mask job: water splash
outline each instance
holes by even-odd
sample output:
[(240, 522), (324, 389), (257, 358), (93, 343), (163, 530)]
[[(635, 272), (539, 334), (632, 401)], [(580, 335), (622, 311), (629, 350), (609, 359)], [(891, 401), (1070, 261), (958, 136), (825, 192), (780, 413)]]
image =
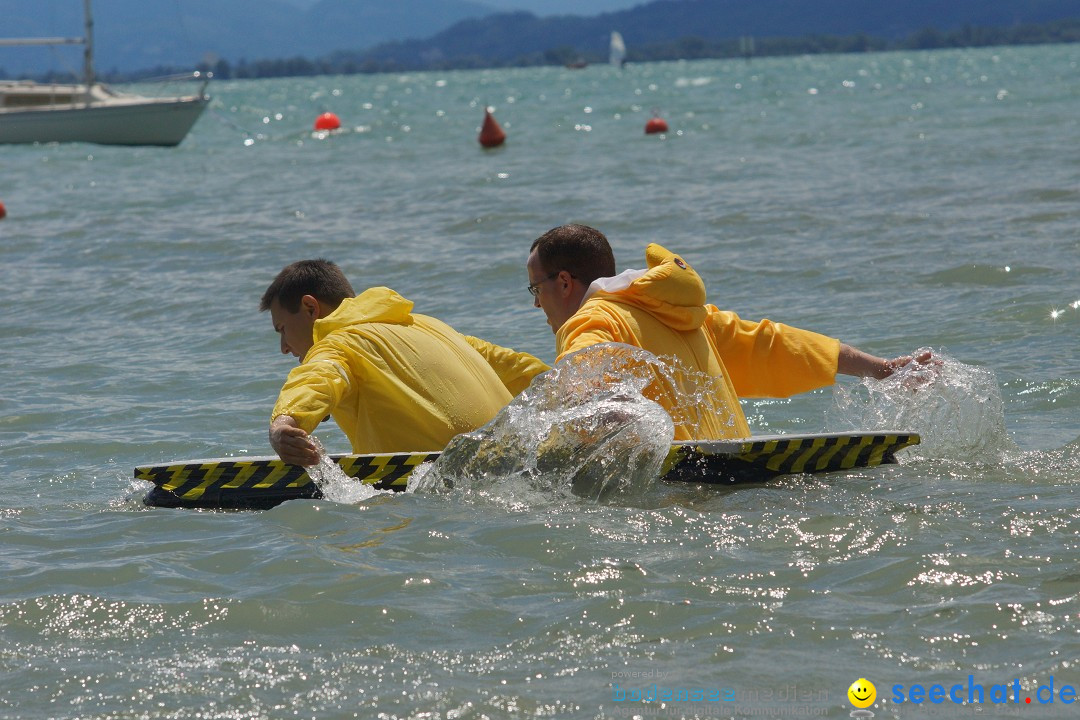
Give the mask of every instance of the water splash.
[(484, 427), (454, 439), (434, 464), (414, 471), (407, 488), (413, 492), (445, 492), (449, 490), (482, 493), (525, 504), (556, 498), (583, 498), (596, 502), (615, 498), (625, 501), (641, 496), (656, 482), (675, 431), (670, 415), (642, 393), (655, 379), (655, 372), (670, 378), (668, 366), (646, 351), (620, 344), (605, 344), (577, 352), (538, 378)]
[[(831, 431), (888, 429), (919, 432), (923, 442), (909, 451), (911, 457), (997, 461), (1013, 446), (1005, 430), (1004, 405), (995, 375), (991, 370), (965, 364), (956, 360), (943, 351), (932, 351), (937, 362), (924, 365), (912, 361), (884, 380), (865, 378), (853, 388), (834, 385), (834, 405), (827, 413), (826, 424)], [(928, 349), (923, 348), (912, 355), (917, 356)]]
[(355, 504), (390, 491), (381, 491), (367, 484), (350, 477), (328, 456), (322, 444), (313, 434), (310, 439), (315, 443), (319, 453), (319, 462), (315, 465), (306, 468), (308, 475), (315, 483), (325, 499), (335, 503), (348, 504)]

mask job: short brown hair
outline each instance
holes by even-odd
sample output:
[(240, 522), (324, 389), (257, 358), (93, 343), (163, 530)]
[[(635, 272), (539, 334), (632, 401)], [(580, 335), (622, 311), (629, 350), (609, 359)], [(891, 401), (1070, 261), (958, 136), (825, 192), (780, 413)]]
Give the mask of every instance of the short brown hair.
[(310, 295), (332, 308), (336, 308), (344, 299), (355, 296), (353, 288), (338, 266), (334, 262), (323, 259), (297, 261), (282, 269), (264, 293), (260, 302), (260, 311), (267, 311), (275, 299), (286, 312), (294, 313), (299, 310), (301, 299), (304, 295)]
[(610, 277), (616, 274), (614, 256), (607, 239), (600, 231), (588, 226), (576, 224), (567, 224), (553, 229), (536, 239), (530, 248), (530, 252), (536, 251), (542, 269), (547, 273), (554, 273), (565, 270), (586, 285), (601, 277)]

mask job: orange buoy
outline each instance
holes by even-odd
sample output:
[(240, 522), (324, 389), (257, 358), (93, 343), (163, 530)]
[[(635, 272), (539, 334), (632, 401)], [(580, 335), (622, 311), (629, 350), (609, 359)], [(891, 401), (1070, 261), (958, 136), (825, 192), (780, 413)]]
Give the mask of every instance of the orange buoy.
[(0, 220), (4, 219), (6, 216), (6, 209), (3, 203), (1, 201), (0, 204)]
[(327, 131), (339, 129), (341, 125), (339, 118), (333, 112), (324, 112), (315, 119), (314, 128), (317, 131)]
[(655, 115), (645, 124), (645, 134), (667, 133), (669, 128), (666, 121), (657, 115)]
[(480, 133), (478, 139), (479, 143), (485, 148), (493, 148), (502, 145), (506, 139), (506, 134), (494, 117), (489, 109), (485, 109), (485, 115)]

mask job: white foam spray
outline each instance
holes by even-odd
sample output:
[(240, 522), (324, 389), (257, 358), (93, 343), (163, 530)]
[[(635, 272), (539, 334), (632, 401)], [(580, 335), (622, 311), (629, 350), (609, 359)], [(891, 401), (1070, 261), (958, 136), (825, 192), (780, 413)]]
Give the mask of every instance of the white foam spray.
[(389, 491), (382, 491), (347, 475), (327, 454), (322, 444), (314, 435), (310, 437), (317, 447), (319, 454), (319, 462), (315, 465), (306, 468), (308, 475), (316, 484), (325, 499), (334, 502), (344, 504), (356, 504)]
[[(919, 432), (922, 444), (904, 452), (907, 457), (933, 458), (996, 462), (1013, 447), (1005, 430), (1003, 402), (995, 374), (989, 369), (968, 365), (954, 359), (943, 350), (934, 350), (932, 363), (921, 364), (913, 360), (882, 381), (866, 377), (855, 387), (834, 386), (834, 405), (827, 412), (827, 425), (830, 431), (855, 430), (894, 430)], [(912, 355), (916, 357), (929, 349), (921, 348)]]
[(493, 495), (514, 503), (526, 503), (574, 496), (592, 501), (629, 500), (646, 492), (657, 479), (675, 433), (669, 413), (642, 394), (658, 372), (668, 375), (667, 366), (645, 351), (621, 344), (606, 344), (575, 353), (552, 370), (540, 376), (482, 429), (455, 438), (433, 465), (415, 470), (408, 484), (411, 492), (473, 492)]

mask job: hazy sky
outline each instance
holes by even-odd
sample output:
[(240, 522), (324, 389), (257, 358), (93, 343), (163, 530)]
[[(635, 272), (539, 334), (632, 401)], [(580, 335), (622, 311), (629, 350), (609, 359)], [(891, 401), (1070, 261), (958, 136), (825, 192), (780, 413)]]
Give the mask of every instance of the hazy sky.
[[(646, 2), (649, 0), (473, 0), (480, 3), (491, 6), (495, 10), (505, 11), (510, 10), (527, 10), (539, 16), (562, 14), (571, 14), (588, 16), (632, 7)], [(318, 0), (284, 0), (300, 7), (310, 7)]]
[(648, 0), (476, 0), (500, 10), (527, 10), (537, 15), (567, 14), (584, 15), (592, 15), (629, 8), (647, 1)]

